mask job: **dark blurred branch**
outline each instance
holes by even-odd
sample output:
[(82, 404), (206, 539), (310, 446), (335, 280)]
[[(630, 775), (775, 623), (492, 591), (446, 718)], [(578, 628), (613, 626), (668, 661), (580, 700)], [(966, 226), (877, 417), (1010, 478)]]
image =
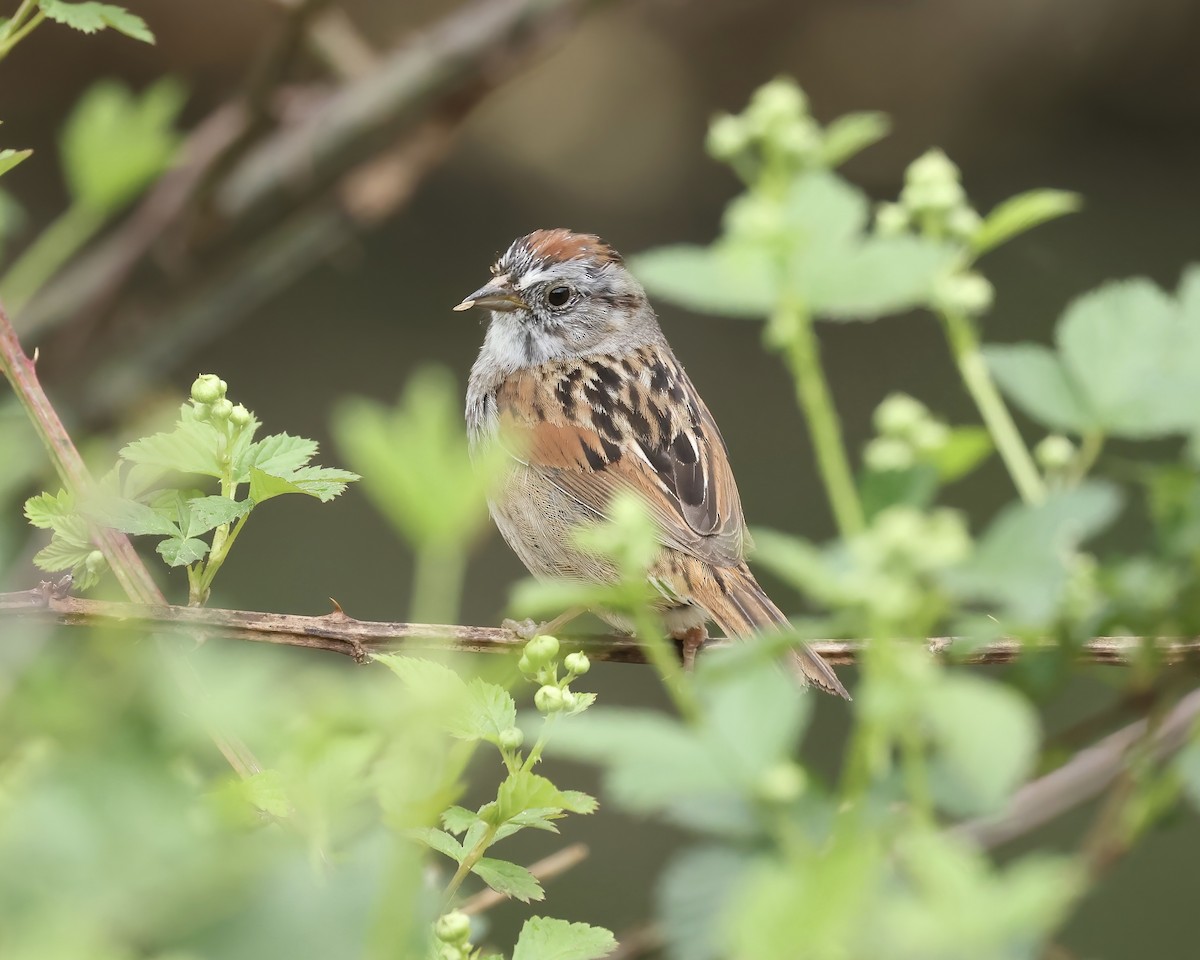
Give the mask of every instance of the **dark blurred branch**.
[[(19, 318), (22, 330), (44, 333), (66, 322), (94, 323), (98, 313), (112, 311), (114, 328), (143, 327), (139, 341), (173, 338), (172, 324), (187, 321), (199, 299), (248, 260), (248, 252), (272, 247), (292, 277), (302, 274), (369, 225), (396, 212), (443, 154), (468, 111), (537, 52), (562, 35), (596, 0), (477, 0), (462, 6), (328, 93), (287, 97), (283, 89), (275, 93), (290, 105), (278, 110), (282, 125), (247, 144), (247, 131), (255, 126), (243, 96), (216, 111), (188, 138), (182, 163), (159, 182), (128, 220), (66, 270)], [(171, 261), (165, 295), (153, 303), (130, 297), (129, 283), (139, 265), (161, 259), (165, 250)], [(294, 243), (285, 234), (298, 217), (328, 218), (332, 211), (341, 219), (331, 243)], [(328, 52), (331, 34), (345, 49), (349, 24), (332, 10), (309, 23), (308, 41)], [(237, 322), (276, 289), (277, 271), (262, 295), (254, 293), (227, 307), (226, 324)], [(375, 169), (375, 202), (366, 209), (357, 202), (365, 170)], [(239, 160), (214, 182), (213, 172), (236, 144)], [(196, 196), (212, 189), (202, 217), (196, 217)], [(278, 48), (290, 55), (292, 35), (285, 31)], [(382, 171), (391, 170), (392, 189), (381, 190)], [(241, 279), (252, 288), (255, 278), (253, 269), (240, 271)], [(336, 68), (341, 78), (352, 73), (342, 64)], [(296, 15), (288, 23), (303, 26), (304, 18)], [(277, 70), (259, 75), (277, 79)]]
[(1005, 810), (998, 814), (958, 826), (957, 832), (987, 846), (996, 846), (1028, 833), (1070, 810), (1098, 796), (1115, 783), (1127, 764), (1130, 752), (1141, 744), (1157, 763), (1183, 748), (1200, 714), (1200, 689), (1185, 695), (1152, 730), (1149, 720), (1139, 720), (1111, 734), (1090, 747), (1083, 749), (1057, 769), (1025, 785), (1015, 793)]
[[(11, 616), (96, 628), (120, 628), (128, 632), (153, 634), (182, 633), (191, 638), (200, 633), (215, 637), (326, 650), (364, 662), (372, 653), (422, 649), (447, 649), (476, 653), (504, 653), (518, 649), (525, 641), (510, 629), (493, 627), (365, 621), (350, 617), (339, 608), (323, 617), (151, 604), (117, 603), (59, 596), (45, 585), (28, 591), (0, 594), (0, 617)], [(595, 660), (646, 663), (645, 655), (637, 640), (626, 636), (570, 636), (569, 643)], [(1079, 655), (1084, 662), (1122, 665), (1141, 655), (1145, 640), (1134, 637), (1095, 638), (1084, 645)], [(1004, 639), (974, 651), (964, 662), (990, 664), (1011, 662), (1023, 654), (1054, 648), (1053, 643), (1021, 643)], [(815, 640), (808, 646), (832, 664), (856, 663), (863, 644), (856, 641)], [(1200, 657), (1200, 640), (1160, 640), (1157, 645), (1164, 663), (1177, 663)], [(925, 643), (933, 656), (950, 655), (954, 638), (932, 638)], [(725, 646), (730, 641), (716, 640), (708, 646)]]
[[(88, 470), (41, 385), (36, 370), (36, 356), (31, 358), (26, 355), (4, 310), (0, 306), (0, 365), (47, 451), (65, 488), (78, 496), (91, 489), (93, 481)], [(128, 597), (142, 604), (161, 605), (165, 599), (126, 535), (115, 530), (103, 528), (96, 533), (96, 542)], [(210, 724), (209, 733), (217, 747), (239, 774), (247, 776), (261, 768), (247, 746)], [(174, 678), (192, 702), (198, 704), (208, 697), (203, 685), (179, 649), (163, 647), (163, 653)], [(42, 590), (43, 602), (49, 602), (51, 591)]]

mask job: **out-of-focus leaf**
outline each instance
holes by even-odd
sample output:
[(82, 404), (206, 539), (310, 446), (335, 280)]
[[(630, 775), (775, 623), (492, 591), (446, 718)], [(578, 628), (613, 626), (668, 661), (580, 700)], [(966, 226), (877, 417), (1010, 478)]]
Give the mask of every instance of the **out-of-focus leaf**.
[(730, 846), (708, 846), (688, 849), (673, 859), (660, 878), (656, 888), (657, 912), (669, 960), (717, 960), (724, 955), (718, 933), (723, 914), (749, 860), (748, 853)]
[(846, 114), (832, 121), (823, 131), (821, 158), (823, 165), (832, 168), (840, 165), (858, 153), (887, 136), (891, 128), (891, 122), (887, 115), (880, 112), (865, 111)]
[(677, 245), (658, 248), (630, 258), (630, 267), (652, 296), (660, 296), (686, 308), (708, 313), (744, 318), (763, 318), (774, 310), (778, 304), (780, 289), (774, 269), (761, 250), (733, 243), (710, 246)]
[(1054, 352), (1041, 344), (1023, 343), (1010, 345), (988, 345), (983, 350), (989, 367), (1002, 389), (1022, 410), (1039, 423), (1058, 431), (1081, 434), (1098, 429), (1098, 417), (1088, 409), (1086, 401)]
[(68, 0), (37, 0), (39, 6), (47, 18), (88, 34), (110, 28), (131, 38), (150, 44), (155, 42), (154, 37), (143, 19), (119, 6), (90, 0), (75, 3)]
[(0, 175), (5, 174), (33, 154), (33, 150), (29, 149), (18, 150), (14, 149), (2, 149), (0, 152)]
[(1050, 189), (1038, 189), (1019, 194), (999, 204), (987, 215), (979, 229), (971, 239), (971, 250), (978, 256), (991, 250), (1041, 224), (1080, 210), (1083, 199), (1076, 193)]

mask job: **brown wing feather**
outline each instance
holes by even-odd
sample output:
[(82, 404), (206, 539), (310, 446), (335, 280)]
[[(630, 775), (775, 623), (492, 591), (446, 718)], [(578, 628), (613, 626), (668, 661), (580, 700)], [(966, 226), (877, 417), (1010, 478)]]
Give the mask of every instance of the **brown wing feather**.
[(504, 434), (513, 438), (514, 455), (530, 467), (543, 471), (549, 480), (599, 518), (606, 515), (609, 502), (618, 491), (634, 491), (648, 505), (664, 544), (706, 561), (726, 566), (742, 560), (747, 539), (740, 500), (720, 434), (712, 417), (678, 363), (662, 347), (651, 347), (625, 358), (602, 356), (559, 362), (535, 373), (526, 371), (509, 378), (497, 389), (496, 400)]

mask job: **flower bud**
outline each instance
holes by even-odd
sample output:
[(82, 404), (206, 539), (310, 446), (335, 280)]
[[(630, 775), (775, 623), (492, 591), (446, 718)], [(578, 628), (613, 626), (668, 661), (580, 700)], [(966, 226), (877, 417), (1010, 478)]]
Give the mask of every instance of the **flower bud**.
[(550, 685), (543, 685), (536, 693), (534, 699), (535, 709), (544, 714), (554, 713), (562, 710), (564, 705), (563, 692), (558, 686)]
[(103, 553), (97, 549), (90, 552), (86, 558), (84, 564), (87, 570), (91, 573), (96, 574), (103, 570), (106, 562)]
[(212, 420), (222, 422), (229, 419), (233, 411), (233, 404), (229, 400), (222, 397), (214, 402), (211, 406), (210, 416)]
[(230, 416), (230, 420), (235, 426), (242, 427), (249, 425), (252, 420), (252, 415), (245, 406), (241, 404), (237, 404), (232, 409)]
[(559, 643), (556, 637), (548, 635), (538, 635), (529, 641), (524, 648), (524, 656), (535, 668), (546, 665), (556, 657), (559, 651)]
[(191, 388), (191, 398), (197, 403), (205, 403), (210, 404), (224, 397), (227, 388), (225, 382), (215, 375), (211, 374), (205, 374), (198, 377), (194, 382)]
[(211, 417), (211, 413), (212, 409), (210, 404), (204, 403), (197, 403), (193, 402), (193, 410), (195, 418), (200, 421), (208, 421)]
[(949, 212), (946, 219), (947, 230), (954, 236), (964, 240), (969, 240), (978, 232), (983, 222), (981, 216), (969, 205), (964, 204), (956, 207)]
[(807, 784), (807, 778), (804, 770), (791, 761), (782, 761), (766, 771), (759, 780), (756, 792), (761, 799), (771, 804), (786, 804), (794, 802), (802, 795)]
[(750, 138), (744, 122), (740, 118), (727, 114), (720, 114), (711, 121), (706, 140), (706, 149), (713, 158), (720, 161), (728, 161), (736, 158), (747, 148)]
[(761, 135), (780, 130), (808, 114), (808, 98), (793, 79), (785, 77), (779, 77), (762, 86), (753, 95), (744, 116), (755, 134)]
[(941, 149), (935, 148), (929, 150), (910, 164), (906, 171), (905, 177), (906, 183), (924, 185), (960, 181), (960, 170)]
[(531, 675), (537, 672), (538, 667), (534, 665), (526, 655), (522, 654), (518, 661), (518, 668), (521, 673), (525, 675)]
[(576, 652), (568, 655), (564, 659), (564, 665), (566, 669), (578, 676), (582, 676), (588, 672), (590, 668), (590, 662), (587, 656), (580, 652)]
[(913, 429), (910, 436), (913, 445), (918, 452), (925, 454), (932, 454), (941, 451), (948, 441), (950, 433), (949, 428), (942, 422), (932, 419), (927, 419), (918, 423)]
[(884, 399), (875, 410), (873, 417), (874, 427), (880, 435), (891, 437), (910, 437), (920, 424), (929, 419), (929, 411), (923, 403), (907, 394), (894, 392)]
[(445, 943), (456, 944), (462, 944), (468, 942), (470, 935), (470, 917), (461, 911), (455, 910), (440, 916), (434, 924), (434, 932), (437, 939)]
[(965, 193), (961, 185), (956, 180), (930, 183), (909, 183), (904, 186), (900, 195), (900, 202), (910, 213), (931, 212), (948, 214), (965, 203)]
[(911, 224), (908, 211), (902, 204), (886, 202), (878, 205), (876, 209), (876, 231), (883, 236), (895, 236), (906, 232)]
[(500, 747), (506, 750), (512, 751), (520, 748), (524, 741), (524, 734), (519, 728), (511, 727), (501, 732), (498, 739)]
[(968, 272), (942, 278), (936, 285), (934, 295), (936, 302), (944, 309), (962, 312), (971, 315), (981, 314), (991, 306), (994, 296), (994, 289), (988, 280), (978, 273)]
[(892, 437), (878, 437), (871, 440), (864, 449), (863, 458), (867, 467), (876, 473), (907, 470), (914, 465), (914, 452), (909, 443), (901, 439)]
[(1075, 447), (1069, 439), (1061, 435), (1054, 434), (1046, 437), (1036, 445), (1034, 455), (1040, 466), (1047, 471), (1059, 471), (1065, 469), (1071, 462), (1075, 454)]

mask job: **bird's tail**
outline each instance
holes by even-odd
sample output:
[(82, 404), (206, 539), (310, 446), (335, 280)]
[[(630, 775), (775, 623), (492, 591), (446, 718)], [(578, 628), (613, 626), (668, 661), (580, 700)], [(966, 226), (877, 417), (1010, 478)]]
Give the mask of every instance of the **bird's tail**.
[[(722, 569), (708, 602), (704, 604), (713, 618), (730, 637), (745, 637), (764, 630), (789, 627), (789, 621), (770, 599), (744, 563), (737, 567)], [(802, 645), (792, 650), (792, 664), (803, 683), (814, 685), (827, 692), (849, 700), (849, 694), (830, 666), (806, 646)]]

